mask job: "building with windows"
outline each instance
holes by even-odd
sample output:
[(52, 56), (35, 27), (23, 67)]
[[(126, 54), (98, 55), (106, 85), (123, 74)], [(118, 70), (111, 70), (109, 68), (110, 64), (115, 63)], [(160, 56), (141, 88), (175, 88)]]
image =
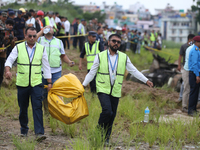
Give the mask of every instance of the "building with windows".
[(195, 18), (188, 14), (184, 17), (178, 16), (179, 17), (163, 18), (162, 19), (160, 30), (161, 33), (163, 38), (164, 39), (177, 42), (185, 43), (187, 40), (187, 36), (192, 33), (194, 34), (196, 33), (196, 29)]

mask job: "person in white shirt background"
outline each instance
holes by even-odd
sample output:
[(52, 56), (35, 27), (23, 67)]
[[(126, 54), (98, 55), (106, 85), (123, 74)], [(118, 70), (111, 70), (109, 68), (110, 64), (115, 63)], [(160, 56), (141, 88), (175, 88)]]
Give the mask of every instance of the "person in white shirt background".
[[(65, 17), (65, 21), (66, 20), (64, 23), (65, 31), (65, 36), (69, 36), (70, 26), (70, 22), (69, 22), (67, 17)], [(66, 38), (68, 49), (70, 49), (70, 44), (68, 38), (69, 37)]]
[(34, 27), (35, 29), (35, 18), (33, 18), (30, 12), (27, 13), (28, 19), (26, 22), (27, 27)]

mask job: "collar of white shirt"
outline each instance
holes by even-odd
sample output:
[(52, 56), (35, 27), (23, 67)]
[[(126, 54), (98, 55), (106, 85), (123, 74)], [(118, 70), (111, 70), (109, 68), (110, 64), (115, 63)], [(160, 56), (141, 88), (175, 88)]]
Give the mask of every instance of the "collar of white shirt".
[[(111, 55), (109, 49), (108, 50), (108, 54)], [(115, 54), (115, 55), (118, 54), (118, 49), (116, 53)]]
[[(26, 47), (29, 47), (30, 48), (27, 43), (26, 41), (25, 43)], [(36, 46), (36, 42), (33, 47), (31, 49), (35, 48)]]

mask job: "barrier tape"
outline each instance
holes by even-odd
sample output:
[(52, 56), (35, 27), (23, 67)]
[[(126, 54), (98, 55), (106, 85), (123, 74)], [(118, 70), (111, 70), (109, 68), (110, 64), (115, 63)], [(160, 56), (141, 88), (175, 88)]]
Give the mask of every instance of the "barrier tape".
[[(142, 46), (145, 48), (149, 50), (151, 50), (162, 53), (173, 56), (177, 56), (178, 55), (174, 55), (174, 54), (162, 51), (148, 46)], [(135, 42), (129, 41), (127, 41), (133, 44), (137, 44)]]
[[(62, 36), (57, 36), (55, 37), (60, 39), (61, 38), (74, 37), (86, 36), (89, 34), (84, 34), (82, 35), (76, 35)], [(7, 45), (6, 47), (2, 47), (0, 48), (0, 52), (2, 52), (6, 50), (11, 44)], [(18, 40), (20, 41), (15, 41), (15, 44), (25, 41), (26, 40)]]

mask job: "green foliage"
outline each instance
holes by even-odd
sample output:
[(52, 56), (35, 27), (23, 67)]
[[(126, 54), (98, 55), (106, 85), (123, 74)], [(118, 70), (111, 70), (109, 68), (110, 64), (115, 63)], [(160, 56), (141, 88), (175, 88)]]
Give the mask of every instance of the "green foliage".
[(14, 144), (17, 150), (34, 150), (36, 145), (37, 145), (37, 142), (33, 139), (27, 138), (29, 139), (21, 139), (13, 135), (12, 136), (13, 144)]
[(94, 19), (92, 18), (97, 18), (99, 22), (103, 22), (102, 23), (104, 22), (106, 18), (106, 14), (104, 12), (102, 15), (101, 11), (97, 11), (93, 13), (87, 12), (83, 13), (83, 18), (89, 21), (90, 20)]
[[(200, 22), (200, 2), (197, 0), (196, 3), (196, 5), (192, 5), (191, 8), (193, 12), (197, 12), (196, 19), (199, 24)], [(194, 2), (196, 1), (194, 0), (193, 0)]]

